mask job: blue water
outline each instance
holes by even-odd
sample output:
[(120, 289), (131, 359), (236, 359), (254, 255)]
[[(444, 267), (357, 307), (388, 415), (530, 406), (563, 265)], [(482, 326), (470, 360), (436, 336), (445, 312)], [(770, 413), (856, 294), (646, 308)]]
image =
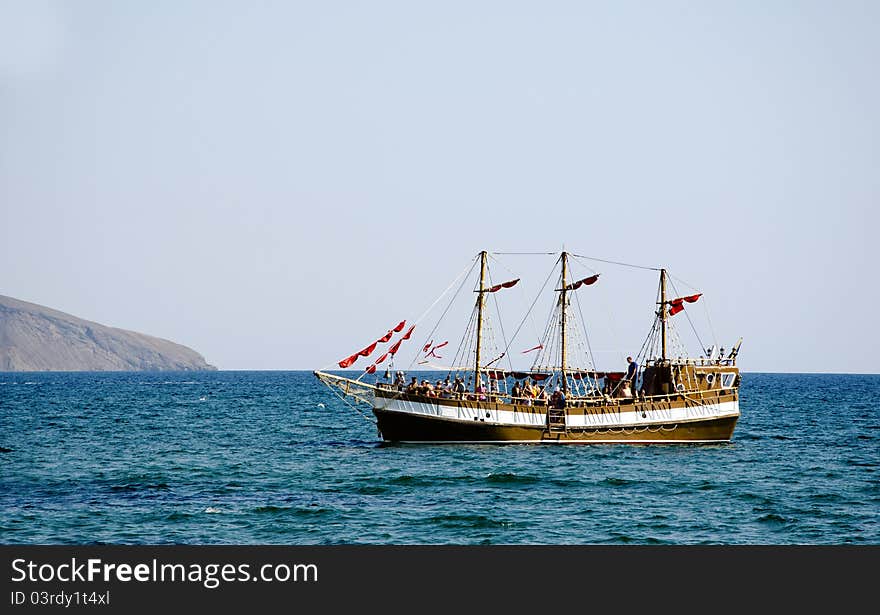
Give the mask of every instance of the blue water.
[(213, 372), (197, 373), (0, 373), (0, 544), (166, 544), (353, 544), (880, 544), (880, 375), (744, 374), (741, 393), (742, 415), (731, 443), (720, 445), (626, 445), (382, 446), (374, 425), (346, 406), (308, 372)]

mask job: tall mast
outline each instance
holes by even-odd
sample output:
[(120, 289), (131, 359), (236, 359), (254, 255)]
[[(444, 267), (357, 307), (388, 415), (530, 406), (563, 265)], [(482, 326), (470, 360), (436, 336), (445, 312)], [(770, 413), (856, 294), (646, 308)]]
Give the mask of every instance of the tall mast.
[(566, 375), (567, 353), (566, 317), (567, 283), (567, 252), (563, 251), (561, 255), (562, 265), (561, 316), (561, 361), (562, 389), (564, 393), (567, 393), (567, 380)]
[(662, 360), (665, 361), (667, 357), (667, 312), (666, 308), (667, 304), (666, 295), (666, 270), (661, 268), (660, 283), (661, 300), (660, 304), (661, 314), (660, 312), (661, 320)]
[(485, 288), (485, 282), (487, 270), (487, 253), (485, 250), (480, 253), (481, 262), (480, 279), (480, 284), (478, 294), (478, 315), (476, 345), (476, 355), (474, 381), (474, 391), (477, 392), (480, 382), (481, 345), (482, 341), (483, 315)]

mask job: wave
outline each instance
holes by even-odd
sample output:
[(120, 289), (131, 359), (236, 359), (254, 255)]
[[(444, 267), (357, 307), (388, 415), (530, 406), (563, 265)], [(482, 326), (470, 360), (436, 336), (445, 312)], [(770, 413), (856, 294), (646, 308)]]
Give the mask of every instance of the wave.
[(353, 491), (360, 494), (365, 495), (379, 495), (387, 492), (390, 490), (388, 488), (380, 485), (366, 485), (362, 486), (354, 487)]
[(264, 505), (252, 509), (254, 513), (273, 516), (278, 515), (284, 515), (291, 514), (299, 516), (321, 516), (334, 512), (330, 509), (317, 506), (297, 506), (299, 507), (288, 506)]
[(278, 506), (270, 505), (253, 508), (254, 512), (262, 514), (272, 514), (285, 513), (293, 509), (290, 507)]
[(526, 475), (519, 475), (512, 473), (502, 472), (504, 473), (491, 473), (486, 478), (486, 482), (500, 484), (532, 484), (540, 482), (541, 479), (537, 477)]
[(161, 491), (170, 490), (170, 486), (166, 483), (145, 483), (134, 482), (110, 486), (110, 491), (115, 492), (122, 492), (153, 491)]
[(789, 522), (782, 516), (774, 513), (768, 513), (758, 518), (757, 520), (762, 523), (774, 524), (781, 525)]
[(601, 485), (618, 486), (624, 486), (637, 484), (641, 481), (620, 478), (614, 477), (608, 477), (598, 483)]
[(475, 478), (468, 476), (422, 476), (403, 475), (392, 478), (387, 481), (389, 484), (416, 487), (432, 487), (440, 485), (471, 484), (475, 482)]
[(496, 519), (478, 514), (461, 514), (452, 513), (448, 514), (433, 516), (424, 521), (429, 524), (434, 524), (449, 528), (469, 528), (473, 529), (486, 528), (502, 528), (513, 527), (514, 523), (507, 521)]

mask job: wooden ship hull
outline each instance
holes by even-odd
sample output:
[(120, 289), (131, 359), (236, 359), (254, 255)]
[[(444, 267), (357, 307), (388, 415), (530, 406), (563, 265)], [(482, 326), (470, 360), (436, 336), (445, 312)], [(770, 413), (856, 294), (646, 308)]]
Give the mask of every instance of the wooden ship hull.
[(559, 411), (540, 406), (494, 402), (423, 398), (415, 396), (397, 396), (378, 389), (373, 410), (382, 439), (389, 442), (412, 443), (702, 443), (726, 442), (730, 440), (740, 413), (737, 393), (706, 395), (697, 401), (678, 395), (648, 400), (622, 400), (618, 403), (593, 404), (588, 402)]

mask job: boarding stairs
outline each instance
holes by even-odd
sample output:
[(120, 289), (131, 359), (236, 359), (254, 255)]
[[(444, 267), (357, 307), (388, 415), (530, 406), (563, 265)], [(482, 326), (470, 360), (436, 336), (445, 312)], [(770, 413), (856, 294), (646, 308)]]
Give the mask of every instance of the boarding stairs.
[(566, 413), (565, 409), (559, 408), (549, 408), (547, 414), (547, 430), (550, 434), (565, 433), (567, 429)]

